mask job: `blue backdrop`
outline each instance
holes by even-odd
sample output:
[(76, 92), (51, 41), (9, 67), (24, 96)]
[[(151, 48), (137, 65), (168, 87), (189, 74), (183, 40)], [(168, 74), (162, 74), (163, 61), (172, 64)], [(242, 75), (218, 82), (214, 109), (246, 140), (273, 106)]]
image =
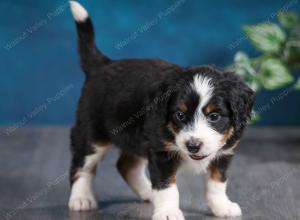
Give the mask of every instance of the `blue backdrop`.
[[(231, 1), (225, 0), (212, 1), (208, 0), (190, 0), (114, 1), (110, 0), (92, 1), (81, 1), (88, 10), (93, 20), (97, 37), (97, 44), (102, 51), (113, 59), (130, 58), (151, 58), (158, 57), (185, 66), (199, 64), (215, 64), (219, 66), (225, 66), (231, 63), (234, 54), (240, 50), (245, 51), (253, 56), (257, 53), (251, 46), (241, 30), (242, 24), (253, 24), (259, 22), (276, 20), (275, 14), (281, 9), (288, 9), (300, 12), (300, 0), (294, 0), (288, 1), (262, 0), (242, 1), (238, 0)], [(38, 124), (71, 124), (74, 118), (74, 114), (77, 102), (83, 82), (83, 78), (78, 61), (75, 26), (67, 2), (62, 0), (37, 1), (33, 0), (0, 0), (0, 47), (0, 97), (1, 101), (0, 114), (0, 125), (7, 125), (17, 127)], [(262, 92), (258, 93), (257, 107), (261, 113), (261, 120), (258, 125), (300, 125), (300, 94), (293, 91), (280, 90), (269, 92)]]

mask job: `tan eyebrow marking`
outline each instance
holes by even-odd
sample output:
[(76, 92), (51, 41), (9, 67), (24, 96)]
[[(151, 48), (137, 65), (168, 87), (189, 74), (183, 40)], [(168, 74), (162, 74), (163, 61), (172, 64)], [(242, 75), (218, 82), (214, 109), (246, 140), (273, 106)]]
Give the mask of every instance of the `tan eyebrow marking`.
[(179, 111), (186, 112), (188, 111), (188, 107), (187, 106), (184, 102), (184, 101), (181, 100), (181, 102), (180, 100), (177, 104), (177, 107), (181, 110)]
[(211, 104), (209, 104), (205, 107), (203, 111), (204, 111), (205, 114), (207, 114), (211, 113), (215, 111), (215, 106), (214, 105), (210, 103)]

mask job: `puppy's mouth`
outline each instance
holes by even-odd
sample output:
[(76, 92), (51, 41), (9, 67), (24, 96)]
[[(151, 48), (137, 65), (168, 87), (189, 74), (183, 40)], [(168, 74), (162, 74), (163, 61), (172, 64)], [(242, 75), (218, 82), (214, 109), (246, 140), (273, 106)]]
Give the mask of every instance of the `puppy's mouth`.
[(207, 157), (209, 156), (207, 155), (201, 156), (193, 155), (189, 155), (191, 159), (196, 160), (202, 160), (206, 158)]

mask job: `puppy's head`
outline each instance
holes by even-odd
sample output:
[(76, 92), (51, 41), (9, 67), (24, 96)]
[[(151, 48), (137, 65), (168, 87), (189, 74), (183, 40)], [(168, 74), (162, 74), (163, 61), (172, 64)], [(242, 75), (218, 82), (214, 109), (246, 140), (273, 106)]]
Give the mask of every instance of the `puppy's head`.
[(234, 74), (230, 73), (223, 73), (217, 70), (209, 68), (190, 69), (182, 75), (183, 79), (177, 84), (177, 89), (172, 94), (167, 105), (167, 127), (173, 136), (172, 146), (172, 150), (178, 151), (193, 160), (201, 160), (207, 157), (214, 157), (218, 152), (231, 150), (237, 144), (250, 117), (252, 106), (254, 102), (254, 92)]

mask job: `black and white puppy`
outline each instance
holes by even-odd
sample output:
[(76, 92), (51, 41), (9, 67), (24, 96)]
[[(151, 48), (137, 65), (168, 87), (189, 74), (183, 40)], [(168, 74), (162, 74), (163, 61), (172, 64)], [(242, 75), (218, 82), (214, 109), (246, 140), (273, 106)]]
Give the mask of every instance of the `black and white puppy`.
[[(120, 157), (117, 163), (118, 170), (134, 192), (142, 199), (151, 201), (154, 206), (153, 220), (183, 220), (184, 217), (179, 207), (179, 195), (176, 183), (176, 173), (179, 169), (184, 168), (198, 174), (206, 173), (206, 197), (208, 205), (214, 215), (221, 217), (241, 216), (241, 210), (238, 204), (231, 202), (226, 193), (226, 171), (238, 143), (250, 117), (251, 110), (254, 100), (254, 92), (235, 75), (210, 67), (197, 66), (185, 68), (157, 59), (145, 59), (111, 60), (100, 52), (95, 45), (93, 26), (86, 10), (77, 2), (71, 1), (71, 10), (75, 20), (79, 37), (79, 50), (82, 68), (85, 73), (86, 78), (78, 106), (76, 122), (71, 132), (72, 160), (70, 179), (72, 188), (69, 203), (70, 210), (82, 211), (96, 209), (97, 204), (93, 188), (97, 162), (101, 161), (113, 144), (120, 149)], [(148, 165), (150, 180), (146, 176), (145, 169)]]

